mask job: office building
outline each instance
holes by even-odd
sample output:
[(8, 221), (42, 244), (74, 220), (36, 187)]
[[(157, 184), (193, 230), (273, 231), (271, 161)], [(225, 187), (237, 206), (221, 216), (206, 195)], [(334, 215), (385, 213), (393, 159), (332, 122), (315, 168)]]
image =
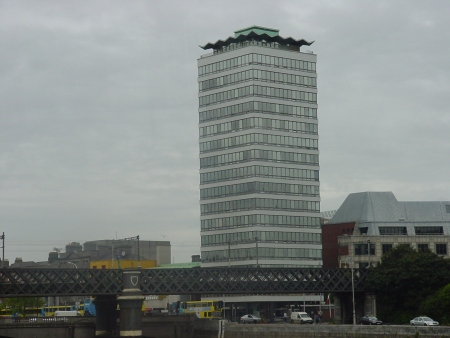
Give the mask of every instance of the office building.
[(324, 267), (330, 268), (347, 266), (351, 264), (356, 267), (374, 266), (380, 260), (382, 255), (397, 245), (408, 245), (418, 250), (429, 250), (443, 257), (449, 258), (450, 226), (450, 201), (398, 201), (392, 192), (361, 192), (350, 194), (343, 203), (328, 223), (322, 226), (324, 255)]
[(234, 36), (205, 45), (200, 48), (213, 51), (198, 58), (200, 177), (201, 236), (201, 267), (234, 266), (289, 267), (318, 267), (322, 265), (320, 213), (316, 54), (300, 49), (313, 42), (281, 37), (278, 30), (256, 26), (235, 31)]

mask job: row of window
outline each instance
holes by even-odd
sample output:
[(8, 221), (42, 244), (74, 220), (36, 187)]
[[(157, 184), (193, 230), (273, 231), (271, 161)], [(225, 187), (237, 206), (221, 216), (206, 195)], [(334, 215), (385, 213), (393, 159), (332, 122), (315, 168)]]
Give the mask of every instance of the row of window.
[(211, 125), (199, 128), (199, 138), (234, 132), (249, 129), (258, 129), (277, 130), (289, 132), (302, 133), (317, 135), (318, 133), (318, 123), (310, 123), (285, 120), (256, 117), (251, 117), (242, 119)]
[(241, 99), (250, 96), (257, 96), (275, 99), (298, 101), (316, 104), (317, 102), (317, 93), (271, 87), (256, 85), (250, 85), (242, 87), (199, 97), (199, 107), (202, 107), (227, 101)]
[(201, 231), (209, 231), (221, 229), (261, 226), (272, 227), (301, 227), (316, 228), (320, 227), (320, 217), (299, 216), (277, 215), (251, 214), (253, 215), (246, 215), (227, 217), (216, 218), (204, 220), (201, 220)]
[(260, 194), (279, 194), (288, 195), (319, 196), (319, 186), (313, 185), (292, 184), (268, 182), (248, 182), (244, 183), (222, 186), (200, 189), (200, 196), (201, 200), (207, 199), (218, 198), (240, 195), (251, 194), (255, 193)]
[(295, 45), (283, 44), (276, 42), (268, 42), (264, 40), (249, 39), (249, 40), (226, 44), (221, 46), (220, 48), (214, 49), (214, 54), (217, 54), (226, 52), (237, 49), (242, 48), (249, 46), (258, 46), (276, 49), (295, 51), (299, 52), (300, 47)]
[(200, 183), (205, 184), (232, 180), (236, 180), (245, 178), (258, 177), (275, 178), (279, 179), (319, 181), (319, 170), (299, 169), (295, 168), (277, 167), (253, 165), (237, 168), (215, 171), (200, 174)]
[[(444, 231), (442, 226), (416, 226), (418, 227), (414, 227), (416, 236), (417, 235), (443, 235)], [(380, 235), (406, 235), (408, 234), (407, 229), (407, 227), (403, 226), (401, 227), (379, 227), (379, 231)]]
[(199, 77), (205, 76), (209, 74), (220, 72), (239, 67), (246, 66), (252, 64), (258, 64), (271, 67), (284, 68), (301, 71), (316, 72), (316, 63), (314, 62), (271, 56), (255, 53), (250, 53), (245, 55), (244, 55), (213, 63), (198, 67), (198, 73)]
[(317, 108), (313, 108), (273, 103), (257, 101), (252, 101), (234, 105), (230, 105), (225, 107), (199, 112), (199, 121), (200, 123), (212, 120), (215, 120), (248, 113), (258, 113), (282, 115), (286, 115), (296, 117), (317, 119)]
[(285, 163), (311, 165), (319, 165), (319, 156), (315, 154), (308, 154), (288, 152), (277, 151), (257, 149), (254, 149), (214, 156), (206, 157), (200, 159), (200, 168), (202, 169), (251, 161), (265, 161)]
[(204, 142), (200, 142), (200, 153), (222, 150), (237, 147), (260, 144), (264, 145), (308, 149), (318, 150), (318, 139), (314, 139), (298, 137), (275, 135), (267, 134), (253, 133), (243, 135), (235, 136), (227, 138)]
[(318, 249), (294, 248), (271, 248), (259, 247), (257, 251), (256, 248), (248, 248), (225, 250), (207, 251), (203, 251), (201, 255), (202, 261), (206, 263), (211, 262), (225, 262), (229, 260), (253, 260), (258, 259), (262, 260), (271, 259), (298, 259), (321, 260), (322, 256), (322, 250)]
[(207, 235), (201, 237), (201, 246), (224, 245), (229, 245), (230, 249), (234, 245), (254, 242), (275, 243), (297, 243), (320, 244), (322, 243), (321, 234), (317, 233), (297, 232), (269, 231), (250, 231), (246, 232), (241, 232), (225, 234)]
[(442, 226), (418, 226), (414, 227), (416, 236), (417, 235), (443, 235), (444, 231)]
[[(370, 243), (370, 254), (369, 251), (369, 244), (363, 243), (357, 243), (353, 245), (355, 250), (355, 255), (367, 255), (371, 256), (376, 254), (375, 245)], [(447, 255), (447, 243), (440, 243), (435, 245), (435, 253), (441, 255)], [(381, 244), (382, 254), (388, 253), (387, 252), (393, 249), (393, 244), (386, 244)], [(429, 244), (418, 243), (416, 248), (420, 251), (429, 251)]]
[(234, 212), (246, 210), (279, 210), (295, 212), (320, 212), (320, 202), (313, 201), (295, 200), (260, 198), (247, 198), (249, 199), (244, 199), (221, 202), (210, 203), (201, 205), (201, 215), (207, 215), (212, 214)]
[(302, 86), (316, 88), (317, 84), (316, 77), (275, 72), (257, 69), (252, 69), (235, 73), (215, 78), (199, 82), (199, 90), (200, 92), (219, 88), (247, 81), (261, 81), (279, 83), (289, 85)]

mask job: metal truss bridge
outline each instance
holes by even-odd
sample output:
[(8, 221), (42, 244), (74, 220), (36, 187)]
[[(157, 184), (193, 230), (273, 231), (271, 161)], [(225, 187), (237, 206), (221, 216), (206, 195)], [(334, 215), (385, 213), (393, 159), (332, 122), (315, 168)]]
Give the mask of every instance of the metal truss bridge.
[[(272, 294), (333, 293), (362, 292), (369, 292), (367, 283), (368, 269), (326, 269), (322, 268), (310, 269), (286, 268), (222, 268), (157, 269), (150, 269), (140, 270), (140, 289), (143, 295), (222, 294)], [(40, 269), (36, 268), (22, 269), (2, 268), (0, 272), (0, 298), (15, 297), (58, 296), (85, 295), (89, 296), (110, 295), (120, 295), (123, 289), (123, 272), (128, 270), (68, 269)]]

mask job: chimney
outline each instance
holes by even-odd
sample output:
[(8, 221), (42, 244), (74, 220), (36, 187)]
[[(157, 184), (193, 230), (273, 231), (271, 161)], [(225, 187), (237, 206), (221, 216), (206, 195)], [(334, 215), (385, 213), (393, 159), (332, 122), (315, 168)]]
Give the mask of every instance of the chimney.
[(48, 263), (53, 263), (53, 262), (58, 260), (58, 252), (54, 251), (55, 252), (49, 252)]

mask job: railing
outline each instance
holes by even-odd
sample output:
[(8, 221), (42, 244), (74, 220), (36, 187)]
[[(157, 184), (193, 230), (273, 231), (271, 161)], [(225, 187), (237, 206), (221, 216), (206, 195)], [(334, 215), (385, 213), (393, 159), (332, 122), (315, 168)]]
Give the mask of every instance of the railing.
[(77, 322), (81, 320), (88, 321), (92, 321), (94, 318), (90, 318), (77, 316), (75, 317), (21, 317), (17, 318), (7, 317), (0, 318), (0, 325), (13, 325), (11, 324), (18, 325), (16, 324), (25, 325), (43, 324), (64, 323), (72, 323)]

